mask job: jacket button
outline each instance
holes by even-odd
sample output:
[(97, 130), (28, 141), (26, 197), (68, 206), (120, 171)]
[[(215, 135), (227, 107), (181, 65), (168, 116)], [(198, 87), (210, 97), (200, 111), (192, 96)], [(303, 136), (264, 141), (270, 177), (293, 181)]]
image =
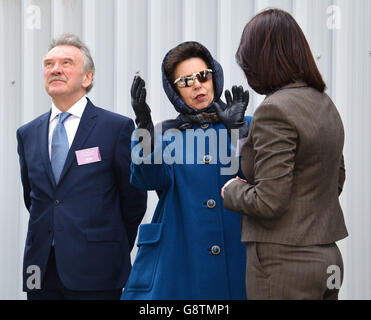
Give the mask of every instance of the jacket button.
[(215, 200), (211, 199), (207, 201), (207, 207), (211, 209), (215, 207), (216, 205), (216, 204)]
[(212, 161), (212, 157), (209, 155), (205, 155), (203, 158), (203, 162), (206, 164), (210, 163)]
[(219, 255), (221, 251), (220, 247), (217, 245), (215, 245), (211, 247), (211, 253), (214, 255)]
[(60, 200), (56, 199), (58, 200), (55, 200), (55, 204), (58, 205), (60, 204)]

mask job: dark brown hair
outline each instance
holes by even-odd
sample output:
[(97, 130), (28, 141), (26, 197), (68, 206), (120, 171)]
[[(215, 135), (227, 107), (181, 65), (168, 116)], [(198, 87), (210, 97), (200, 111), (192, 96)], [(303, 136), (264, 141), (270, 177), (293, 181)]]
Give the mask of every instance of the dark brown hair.
[(188, 59), (193, 58), (201, 58), (207, 64), (208, 68), (211, 68), (208, 56), (203, 49), (201, 45), (196, 42), (185, 42), (180, 44), (172, 50), (169, 53), (164, 63), (164, 69), (166, 76), (172, 85), (175, 79), (174, 76), (174, 72), (178, 64)]
[(251, 88), (261, 94), (268, 94), (296, 80), (303, 80), (310, 86), (322, 92), (326, 89), (326, 85), (317, 67), (308, 43), (301, 28), (290, 14), (280, 9), (268, 9), (258, 14), (245, 26), (236, 55), (237, 62), (243, 70)]

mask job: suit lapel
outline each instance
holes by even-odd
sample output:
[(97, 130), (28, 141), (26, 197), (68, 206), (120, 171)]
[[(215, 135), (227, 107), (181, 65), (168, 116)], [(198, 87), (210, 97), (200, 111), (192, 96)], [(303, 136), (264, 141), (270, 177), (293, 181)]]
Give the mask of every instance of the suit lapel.
[(72, 144), (68, 153), (65, 164), (60, 177), (59, 183), (61, 183), (64, 177), (68, 171), (72, 164), (76, 158), (75, 151), (80, 150), (83, 146), (86, 140), (94, 127), (96, 123), (96, 116), (97, 118), (95, 107), (88, 98), (87, 104), (81, 118), (77, 131)]
[(38, 143), (41, 155), (41, 158), (45, 168), (46, 173), (50, 180), (52, 185), (55, 187), (56, 185), (54, 176), (52, 171), (50, 159), (49, 154), (48, 144), (49, 144), (48, 138), (49, 128), (49, 123), (51, 111), (47, 112), (41, 120), (40, 121), (38, 125)]

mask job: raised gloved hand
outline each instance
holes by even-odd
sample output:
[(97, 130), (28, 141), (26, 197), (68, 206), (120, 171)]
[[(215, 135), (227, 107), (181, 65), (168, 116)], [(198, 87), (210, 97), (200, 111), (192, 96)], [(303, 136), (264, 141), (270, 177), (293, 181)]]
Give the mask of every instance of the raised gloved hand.
[(214, 102), (215, 109), (220, 121), (226, 126), (228, 130), (235, 129), (239, 129), (239, 137), (240, 139), (248, 135), (248, 124), (244, 118), (245, 114), (249, 101), (249, 91), (244, 91), (242, 86), (232, 86), (233, 99), (229, 90), (225, 90), (225, 95), (227, 106), (224, 111), (217, 102)]
[(146, 94), (145, 81), (139, 76), (135, 76), (132, 84), (131, 91), (131, 104), (136, 116), (135, 122), (140, 129), (145, 129), (149, 131), (151, 136), (151, 150), (153, 150), (154, 138), (154, 128), (150, 113), (151, 113), (151, 110), (146, 102)]
[(145, 81), (139, 76), (135, 76), (132, 84), (131, 91), (131, 103), (136, 116), (135, 121), (138, 127), (138, 128), (147, 129), (149, 130), (152, 125), (153, 128), (153, 125), (150, 113), (151, 113), (151, 109), (149, 107), (146, 102), (146, 94)]

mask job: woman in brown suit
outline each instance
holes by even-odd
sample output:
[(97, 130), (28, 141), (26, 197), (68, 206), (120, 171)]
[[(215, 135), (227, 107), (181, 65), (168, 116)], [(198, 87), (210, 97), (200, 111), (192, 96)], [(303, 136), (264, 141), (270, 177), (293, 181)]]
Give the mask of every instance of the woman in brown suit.
[[(243, 70), (251, 88), (267, 97), (255, 112), (246, 143), (242, 146), (242, 170), (247, 179), (236, 178), (227, 182), (222, 190), (225, 208), (242, 213), (242, 241), (246, 242), (247, 256), (246, 283), (248, 299), (337, 299), (343, 276), (343, 264), (341, 254), (335, 242), (348, 236), (338, 197), (341, 193), (345, 177), (343, 156), (344, 130), (340, 116), (334, 104), (324, 91), (326, 86), (317, 68), (308, 44), (301, 29), (292, 16), (286, 12), (276, 9), (269, 9), (255, 16), (245, 27), (236, 56), (237, 61)], [(228, 109), (219, 113), (219, 117), (228, 123)]]

